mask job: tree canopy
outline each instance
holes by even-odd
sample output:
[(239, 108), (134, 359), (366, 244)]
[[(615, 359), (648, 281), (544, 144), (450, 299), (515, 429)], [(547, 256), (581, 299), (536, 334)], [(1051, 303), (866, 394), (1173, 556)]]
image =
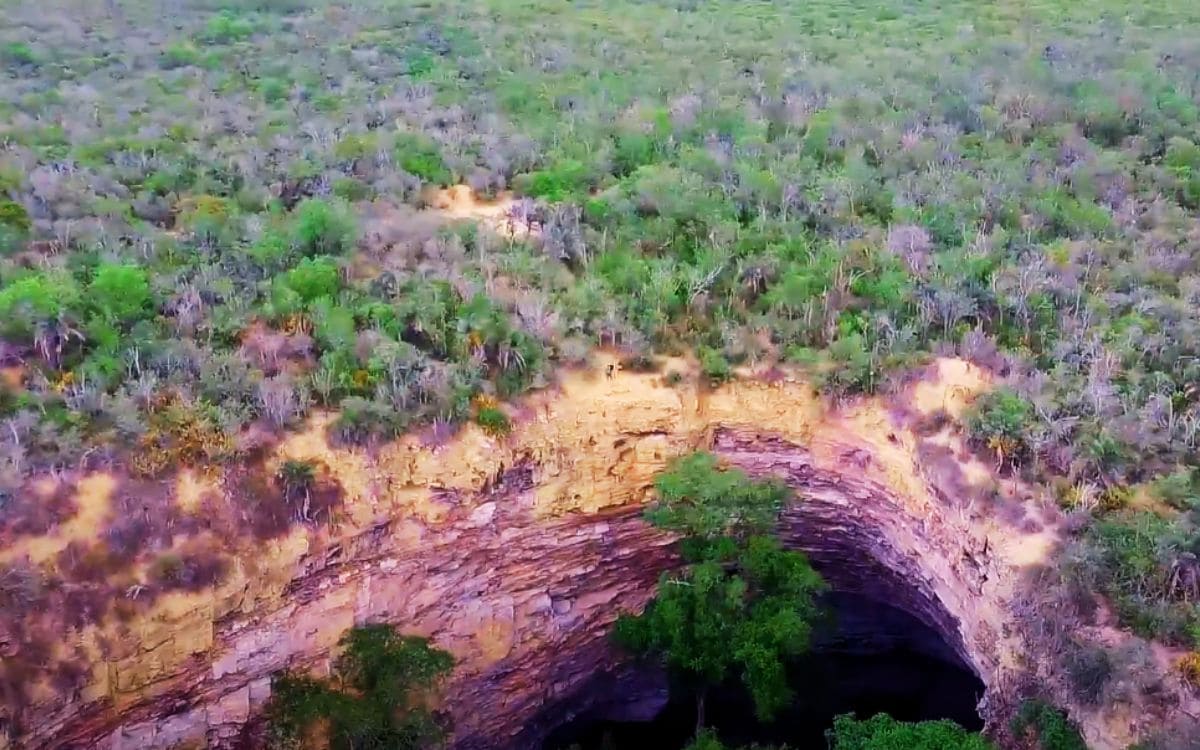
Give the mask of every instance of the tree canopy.
[(993, 745), (977, 733), (969, 732), (953, 722), (946, 720), (911, 723), (899, 721), (886, 714), (878, 714), (866, 720), (859, 720), (851, 714), (836, 716), (833, 728), (826, 733), (832, 750), (994, 750)]
[(778, 483), (753, 481), (741, 472), (719, 469), (713, 455), (695, 454), (680, 459), (658, 478), (659, 502), (646, 513), (656, 525), (684, 534), (687, 564), (682, 571), (663, 574), (655, 597), (640, 615), (622, 615), (615, 628), (616, 641), (634, 653), (659, 659), (696, 691), (698, 729), (703, 727), (706, 690), (734, 676), (746, 686), (762, 719), (770, 718), (791, 699), (786, 672), (787, 660), (808, 650), (813, 622), (821, 612), (817, 598), (825, 586), (803, 554), (783, 549), (777, 539), (765, 535), (788, 493)]
[(444, 728), (428, 707), (429, 690), (454, 667), (451, 654), (433, 647), (426, 638), (399, 635), (391, 625), (367, 625), (349, 630), (338, 643), (343, 652), (335, 661), (331, 678), (324, 680), (288, 673), (276, 678), (267, 712), (276, 743), (298, 742), (304, 747), (307, 739), (320, 734), (316, 727), (324, 726), (331, 750), (422, 750), (435, 746), (444, 735)]

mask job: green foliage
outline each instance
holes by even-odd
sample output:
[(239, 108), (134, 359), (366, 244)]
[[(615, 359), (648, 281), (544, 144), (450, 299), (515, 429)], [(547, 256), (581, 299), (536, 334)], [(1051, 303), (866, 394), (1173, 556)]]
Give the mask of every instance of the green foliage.
[(767, 720), (790, 701), (791, 691), (786, 681), (785, 662), (808, 649), (813, 621), (819, 612), (815, 597), (823, 588), (823, 582), (802, 554), (783, 550), (775, 539), (758, 536), (748, 538), (742, 546), (730, 543), (709, 546), (704, 557), (680, 574), (662, 576), (655, 598), (640, 616), (622, 615), (613, 631), (619, 644), (633, 652), (660, 657), (666, 666), (681, 675), (702, 693), (704, 689), (735, 675), (741, 679), (753, 698), (759, 718)]
[(703, 728), (683, 750), (726, 750), (726, 746), (721, 742), (715, 732)]
[(339, 198), (348, 202), (353, 202), (365, 200), (370, 198), (372, 194), (371, 188), (362, 182), (353, 178), (346, 178), (337, 179), (332, 186), (333, 194)]
[(769, 532), (778, 514), (789, 496), (788, 488), (776, 481), (753, 481), (738, 469), (719, 469), (716, 457), (709, 453), (697, 452), (674, 460), (655, 480), (656, 500), (646, 512), (646, 516), (653, 524), (697, 539), (710, 540), (733, 536), (738, 537)]
[(642, 133), (621, 133), (614, 138), (615, 146), (613, 157), (614, 174), (619, 177), (630, 174), (640, 167), (651, 164), (667, 156), (665, 146), (654, 134)]
[(397, 135), (394, 147), (395, 157), (400, 168), (427, 183), (438, 185), (449, 185), (453, 179), (453, 175), (443, 160), (442, 154), (436, 143), (428, 137), (413, 133), (402, 133)]
[(324, 256), (303, 259), (293, 268), (277, 277), (274, 286), (274, 302), (278, 314), (285, 314), (295, 311), (320, 299), (334, 299), (341, 287), (341, 273), (336, 259)]
[(13, 200), (0, 199), (0, 227), (26, 234), (31, 230), (32, 224), (25, 207)]
[(372, 134), (346, 134), (334, 147), (334, 156), (337, 160), (345, 162), (353, 162), (365, 158), (374, 152), (376, 145), (376, 141)]
[[(327, 351), (349, 351), (355, 342), (356, 326), (353, 312), (345, 307), (335, 304), (328, 293), (320, 293), (316, 298), (310, 301), (309, 308), (314, 326), (314, 336), (323, 349)], [(323, 288), (324, 281), (314, 275), (306, 279), (306, 283), (316, 284), (305, 293), (314, 293)]]
[(885, 714), (878, 714), (867, 720), (859, 720), (849, 713), (835, 718), (833, 729), (826, 731), (831, 750), (991, 750), (993, 746), (978, 734), (968, 732), (956, 724), (947, 720), (912, 723), (898, 721)]
[(145, 316), (148, 312), (153, 301), (147, 272), (137, 265), (104, 263), (97, 268), (92, 281), (87, 288), (86, 298), (89, 305), (100, 315), (109, 322), (120, 325), (129, 324)]
[(495, 437), (500, 437), (508, 434), (511, 430), (511, 424), (506, 414), (496, 406), (487, 406), (479, 409), (475, 419), (486, 434)]
[(29, 235), (32, 228), (32, 223), (24, 206), (14, 201), (0, 198), (0, 256), (19, 250)]
[(318, 723), (328, 723), (329, 746), (333, 750), (421, 750), (435, 746), (444, 734), (444, 729), (427, 707), (426, 699), (430, 689), (452, 669), (454, 662), (451, 654), (432, 647), (426, 638), (399, 635), (391, 625), (366, 625), (349, 630), (339, 642), (342, 653), (335, 662), (331, 680), (325, 681), (285, 673), (276, 679), (266, 713), (274, 731), (287, 740), (298, 741), (306, 737)]
[(707, 347), (701, 347), (698, 353), (701, 370), (710, 383), (716, 385), (728, 380), (733, 376), (731, 365), (720, 351)]
[(349, 208), (343, 204), (317, 199), (306, 199), (299, 204), (293, 212), (294, 242), (301, 253), (306, 256), (321, 255), (339, 255), (350, 249), (353, 245), (356, 231), (354, 220)]
[(840, 394), (870, 393), (874, 391), (878, 376), (879, 367), (872, 355), (869, 344), (863, 334), (852, 332), (840, 336), (828, 347), (829, 365), (827, 369), (817, 374), (818, 381), (826, 388)]
[(822, 111), (813, 114), (808, 121), (802, 141), (802, 147), (804, 154), (818, 161), (824, 161), (832, 157), (836, 154), (830, 147), (830, 142), (834, 129), (833, 113), (826, 111)]
[(1195, 549), (1194, 532), (1186, 520), (1169, 519), (1142, 510), (1107, 514), (1089, 528), (1086, 535), (1087, 551), (1084, 559), (1069, 569), (1070, 573), (1109, 598), (1122, 625), (1142, 635), (1180, 644), (1191, 645), (1200, 629), (1200, 609), (1192, 601), (1196, 591), (1179, 576), (1190, 577), (1189, 566)]
[(966, 418), (967, 425), (973, 438), (997, 454), (1002, 460), (1015, 463), (1021, 460), (1028, 452), (1027, 434), (1034, 415), (1033, 406), (1012, 390), (999, 388), (980, 397)]
[[(721, 742), (716, 732), (708, 729), (701, 729), (692, 740), (683, 750), (727, 750), (727, 746)], [(756, 743), (749, 746), (744, 746), (738, 750), (773, 750), (768, 746), (763, 746)], [(779, 750), (787, 750), (786, 746)]]
[(316, 475), (315, 465), (310, 461), (290, 459), (281, 464), (278, 475), (286, 490), (309, 488), (314, 483)]
[(523, 194), (553, 203), (571, 200), (582, 196), (586, 193), (591, 181), (588, 168), (580, 161), (568, 159), (557, 162), (551, 167), (521, 176), (517, 182), (517, 187)]
[(72, 278), (64, 273), (49, 272), (24, 276), (5, 285), (0, 291), (0, 323), (6, 335), (20, 338), (29, 339), (40, 324), (52, 322), (78, 308), (81, 298), (80, 291)]
[(1170, 506), (1179, 510), (1200, 510), (1200, 471), (1193, 469), (1182, 469), (1173, 473), (1162, 476), (1155, 480), (1151, 486), (1152, 493), (1159, 499)]
[(754, 482), (739, 471), (719, 471), (711, 454), (697, 453), (679, 459), (655, 480), (660, 500), (646, 514), (654, 524), (683, 535), (688, 566), (680, 573), (662, 575), (655, 598), (640, 615), (621, 615), (613, 632), (618, 644), (635, 653), (659, 659), (697, 691), (698, 730), (703, 727), (703, 706), (706, 689), (736, 676), (748, 689), (760, 718), (767, 720), (789, 702), (792, 693), (786, 678), (785, 661), (806, 651), (809, 645), (813, 621), (820, 615), (816, 597), (824, 590), (824, 583), (802, 554), (784, 550), (776, 539), (760, 534), (771, 529), (787, 492), (776, 482)]
[(209, 19), (200, 38), (204, 41), (213, 44), (225, 44), (246, 39), (253, 35), (255, 28), (253, 22), (229, 10), (224, 10)]
[(33, 50), (28, 44), (21, 42), (9, 42), (0, 47), (0, 60), (9, 65), (35, 65), (39, 62), (37, 54)]
[(1088, 750), (1078, 730), (1061, 711), (1042, 701), (1026, 701), (1021, 707), (1012, 724), (1012, 731), (1019, 737), (1025, 737), (1035, 741), (1037, 750)]
[(198, 65), (201, 60), (201, 52), (194, 44), (185, 40), (180, 40), (167, 45), (161, 55), (160, 64), (163, 68), (168, 70)]

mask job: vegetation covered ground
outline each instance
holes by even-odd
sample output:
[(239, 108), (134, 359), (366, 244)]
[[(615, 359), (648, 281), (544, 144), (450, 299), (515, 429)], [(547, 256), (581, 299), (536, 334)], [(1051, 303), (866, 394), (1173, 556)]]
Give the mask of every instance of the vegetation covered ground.
[[(713, 382), (741, 363), (792, 363), (835, 398), (882, 390), (933, 353), (953, 353), (992, 369), (1003, 382), (964, 425), (998, 468), (1037, 483), (1078, 522), (1062, 566), (1046, 575), (1067, 603), (1052, 610), (1090, 621), (1111, 609), (1122, 627), (1186, 650), (1200, 641), (1200, 109), (1200, 6), (1193, 2), (904, 0), (640, 0), (118, 0), (7, 2), (0, 37), (0, 520), (9, 532), (25, 527), (24, 482), (37, 471), (124, 460), (139, 475), (244, 456), (256, 430), (289, 428), (315, 408), (336, 408), (340, 439), (369, 440), (428, 423), (440, 434), (473, 417), (498, 436), (510, 427), (496, 401), (544, 384), (557, 367), (582, 362), (594, 346), (619, 346), (635, 364), (653, 353), (693, 352)], [(462, 182), (488, 197), (510, 189), (518, 195), (511, 236), (422, 220), (431, 189)], [(1087, 701), (1111, 701), (1124, 655), (1065, 648), (1067, 673)], [(1181, 665), (1198, 682), (1200, 658)]]

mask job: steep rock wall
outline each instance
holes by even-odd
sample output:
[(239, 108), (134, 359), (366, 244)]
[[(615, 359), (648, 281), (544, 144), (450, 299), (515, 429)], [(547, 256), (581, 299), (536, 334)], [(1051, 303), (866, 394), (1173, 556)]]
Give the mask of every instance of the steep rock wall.
[[(269, 695), (271, 674), (282, 668), (325, 670), (340, 634), (356, 623), (383, 620), (432, 638), (460, 660), (443, 700), (455, 721), (455, 748), (527, 747), (541, 727), (525, 728), (533, 717), (616, 663), (605, 634), (619, 612), (643, 606), (660, 571), (672, 563), (671, 541), (639, 520), (653, 477), (671, 457), (706, 446), (753, 474), (782, 476), (798, 495), (784, 517), (784, 537), (809, 553), (836, 586), (896, 603), (936, 628), (987, 686), (984, 717), (1002, 719), (1008, 687), (1019, 673), (1040, 668), (1026, 662), (1025, 636), (1009, 605), (1025, 568), (1045, 560), (1057, 538), (1052, 525), (1003, 520), (977, 500), (997, 495), (996, 479), (961, 447), (952, 430), (921, 425), (936, 412), (957, 413), (988, 378), (963, 362), (943, 359), (896, 396), (830, 410), (802, 383), (774, 373), (709, 390), (688, 379), (673, 387), (659, 374), (602, 375), (604, 362), (513, 408), (514, 434), (493, 440), (473, 427), (442, 446), (429, 446), (413, 435), (371, 452), (330, 446), (322, 419), (277, 447), (269, 461), (318, 460), (343, 486), (346, 498), (334, 521), (297, 527), (272, 541), (225, 539), (234, 566), (220, 584), (196, 593), (174, 592), (132, 618), (109, 617), (63, 636), (95, 659), (82, 687), (67, 694), (46, 688), (11, 746), (143, 750), (184, 746), (233, 747), (244, 724)], [(227, 503), (238, 494), (233, 474), (178, 477), (175, 502), (200, 509), (196, 496)], [(1122, 748), (1130, 725), (1078, 709), (1094, 748)], [(28, 541), (27, 556), (58, 542), (47, 538)], [(1022, 500), (1015, 485), (1007, 490), (1013, 503)]]

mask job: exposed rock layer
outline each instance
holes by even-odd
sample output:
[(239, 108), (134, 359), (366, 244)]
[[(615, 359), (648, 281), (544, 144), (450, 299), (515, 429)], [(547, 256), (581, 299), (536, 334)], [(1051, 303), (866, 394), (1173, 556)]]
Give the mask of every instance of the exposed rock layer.
[[(498, 442), (472, 428), (438, 449), (408, 437), (372, 454), (329, 447), (320, 422), (281, 445), (273, 459), (315, 459), (327, 465), (348, 493), (337, 524), (298, 528), (268, 544), (247, 542), (237, 549), (233, 572), (222, 584), (203, 593), (171, 595), (131, 623), (108, 621), (67, 637), (108, 643), (83, 691), (53, 695), (24, 717), (27, 729), (14, 746), (56, 748), (93, 746), (109, 750), (154, 750), (188, 743), (228, 748), (269, 693), (271, 673), (286, 667), (325, 670), (339, 635), (356, 623), (383, 620), (432, 637), (460, 659), (443, 701), (454, 718), (457, 749), (528, 747), (545, 728), (526, 723), (616, 662), (605, 635), (618, 613), (643, 606), (660, 571), (673, 562), (670, 540), (640, 521), (640, 507), (654, 476), (672, 456), (705, 446), (753, 474), (781, 476), (798, 494), (784, 517), (784, 538), (810, 553), (837, 588), (869, 594), (904, 608), (933, 627), (985, 683), (984, 718), (1002, 719), (1004, 702), (995, 700), (1023, 669), (1024, 637), (1009, 611), (1021, 568), (1042, 561), (1056, 538), (1051, 527), (1024, 531), (976, 510), (972, 492), (991, 491), (992, 476), (962, 450), (950, 429), (921, 437), (911, 427), (923, 413), (958, 410), (987, 379), (962, 362), (944, 361), (893, 401), (829, 411), (800, 382), (748, 380), (711, 392), (695, 386), (668, 387), (659, 375), (571, 376), (558, 391), (530, 399), (514, 411), (514, 435)], [(1096, 750), (1121, 747), (1129, 726), (1079, 712)], [(920, 459), (932, 444), (948, 456), (938, 468)], [(234, 490), (217, 480), (210, 490), (227, 499)]]

